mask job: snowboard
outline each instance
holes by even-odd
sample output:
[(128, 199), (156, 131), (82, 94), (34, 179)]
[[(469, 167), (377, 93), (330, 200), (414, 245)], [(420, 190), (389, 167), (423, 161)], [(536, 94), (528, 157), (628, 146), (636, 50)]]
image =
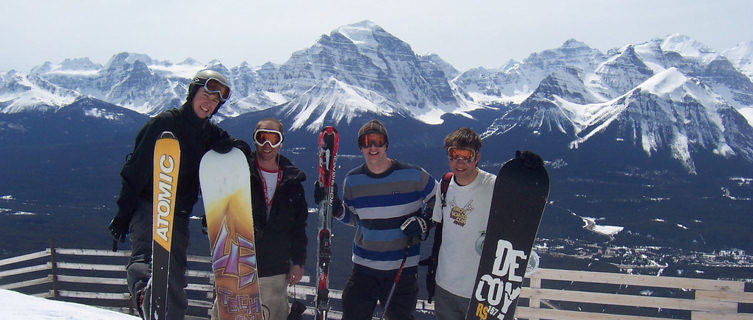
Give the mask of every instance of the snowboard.
[(327, 197), (318, 204), (319, 222), (319, 229), (317, 237), (317, 289), (315, 302), (316, 320), (321, 320), (326, 319), (330, 308), (329, 301), (329, 269), (331, 258), (331, 248), (332, 204), (334, 189), (335, 164), (339, 141), (339, 136), (334, 127), (328, 126), (321, 130), (318, 139), (318, 162), (319, 182), (326, 190)]
[(145, 319), (166, 319), (169, 270), (174, 214), (180, 164), (180, 147), (178, 141), (172, 132), (164, 131), (155, 143), (153, 165), (153, 203), (152, 246), (152, 262), (151, 289), (148, 310), (143, 310), (146, 314)]
[(250, 178), (248, 163), (243, 152), (233, 147), (230, 152), (223, 154), (210, 150), (203, 157), (200, 163), (199, 176), (211, 250), (212, 266), (215, 278), (216, 299), (219, 318), (223, 320), (237, 319), (262, 320), (262, 304), (259, 291), (251, 197)]
[(473, 291), (465, 319), (499, 319), (510, 320), (514, 319), (515, 311), (529, 258), (549, 192), (549, 177), (543, 165), (532, 168), (525, 166), (522, 160), (517, 156), (504, 164), (498, 174), (494, 187), (489, 218)]

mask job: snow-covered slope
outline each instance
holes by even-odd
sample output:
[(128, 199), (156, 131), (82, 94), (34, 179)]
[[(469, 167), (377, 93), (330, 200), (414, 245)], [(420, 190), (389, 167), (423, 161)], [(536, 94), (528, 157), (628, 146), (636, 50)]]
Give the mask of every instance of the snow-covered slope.
[(51, 300), (30, 296), (4, 289), (0, 289), (0, 318), (5, 319), (46, 320), (137, 320), (140, 318), (116, 312), (75, 303)]

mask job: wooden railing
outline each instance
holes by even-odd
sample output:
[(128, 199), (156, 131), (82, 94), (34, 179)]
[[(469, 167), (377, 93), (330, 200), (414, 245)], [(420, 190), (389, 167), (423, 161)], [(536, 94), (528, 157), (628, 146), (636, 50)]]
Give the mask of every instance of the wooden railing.
[[(753, 319), (753, 292), (745, 292), (745, 283), (740, 281), (711, 280), (688, 278), (650, 276), (552, 269), (538, 269), (530, 275), (530, 283), (521, 290), (521, 301), (515, 315), (521, 319), (644, 319), (653, 320), (674, 318), (700, 320)], [(0, 289), (8, 289), (46, 298), (77, 302), (131, 314), (135, 314), (126, 286), (125, 273), (125, 264), (129, 255), (128, 251), (113, 252), (104, 250), (50, 248), (46, 250), (0, 260)], [(186, 290), (189, 297), (188, 318), (206, 318), (213, 298), (213, 276), (210, 271), (209, 258), (204, 256), (189, 256), (188, 272), (189, 284)], [(315, 287), (299, 285), (289, 290), (297, 299), (310, 302), (315, 294)], [(420, 299), (416, 309), (428, 314), (434, 310), (433, 304)], [(331, 290), (330, 297), (339, 300), (342, 294), (340, 290)], [(342, 314), (333, 310), (331, 318), (340, 319)], [(305, 313), (310, 315), (314, 312), (310, 309)]]

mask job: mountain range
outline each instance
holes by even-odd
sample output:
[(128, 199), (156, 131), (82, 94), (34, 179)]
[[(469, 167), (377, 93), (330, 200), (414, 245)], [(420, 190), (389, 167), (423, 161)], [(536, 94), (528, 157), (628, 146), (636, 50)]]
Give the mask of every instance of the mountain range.
[(0, 75), (0, 152), (6, 159), (1, 169), (0, 195), (11, 194), (20, 202), (75, 203), (112, 210), (119, 183), (117, 174), (139, 128), (148, 117), (182, 104), (191, 75), (204, 67), (228, 76), (233, 94), (213, 119), (232, 134), (248, 141), (255, 122), (264, 117), (279, 117), (287, 127), (284, 151), (314, 180), (314, 134), (324, 125), (335, 125), (343, 138), (341, 168), (347, 170), (360, 163), (359, 152), (353, 141), (359, 126), (372, 117), (384, 121), (390, 133), (390, 156), (421, 165), (437, 178), (447, 169), (441, 144), (443, 136), (459, 126), (473, 127), (484, 139), (481, 167), (493, 173), (519, 149), (530, 149), (544, 156), (553, 179), (550, 202), (540, 234), (546, 237), (591, 237), (600, 242), (606, 238), (581, 230), (582, 217), (595, 217), (597, 221), (626, 227), (616, 241), (635, 243), (705, 244), (712, 248), (735, 246), (753, 222), (741, 222), (753, 196), (753, 40), (719, 53), (686, 36), (675, 34), (602, 52), (574, 39), (556, 48), (530, 54), (525, 60), (503, 62), (498, 69), (475, 68), (461, 72), (435, 54), (419, 55), (409, 45), (368, 20), (340, 27), (320, 37), (312, 46), (295, 51), (284, 64), (226, 66), (216, 59), (206, 64), (190, 59), (177, 63), (156, 60), (140, 53), (116, 53), (104, 66), (83, 58), (67, 59), (60, 63), (46, 62), (28, 72), (10, 71)]

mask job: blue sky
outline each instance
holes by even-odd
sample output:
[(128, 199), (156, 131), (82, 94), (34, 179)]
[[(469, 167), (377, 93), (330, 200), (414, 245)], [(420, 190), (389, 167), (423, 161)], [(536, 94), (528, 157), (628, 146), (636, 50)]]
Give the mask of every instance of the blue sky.
[(0, 71), (14, 70), (25, 71), (46, 61), (57, 63), (66, 58), (89, 57), (93, 62), (104, 64), (113, 55), (123, 51), (147, 54), (153, 58), (178, 63), (189, 56), (205, 63), (216, 58), (231, 67), (246, 61), (254, 67), (266, 62), (283, 63), (296, 51), (310, 46), (321, 36), (340, 26), (369, 19), (408, 44), (419, 54), (435, 53), (462, 71), (479, 66), (495, 69), (511, 59), (521, 60), (533, 52), (559, 47), (564, 41), (573, 38), (603, 51), (630, 43), (638, 43), (675, 33), (684, 34), (718, 51), (730, 48), (741, 42), (753, 41), (753, 1), (661, 0), (606, 1), (584, 0), (562, 1), (518, 1), (372, 0), (272, 1), (238, 0), (216, 1), (77, 0), (61, 1), (24, 0), (3, 2), (4, 17), (0, 21)]

